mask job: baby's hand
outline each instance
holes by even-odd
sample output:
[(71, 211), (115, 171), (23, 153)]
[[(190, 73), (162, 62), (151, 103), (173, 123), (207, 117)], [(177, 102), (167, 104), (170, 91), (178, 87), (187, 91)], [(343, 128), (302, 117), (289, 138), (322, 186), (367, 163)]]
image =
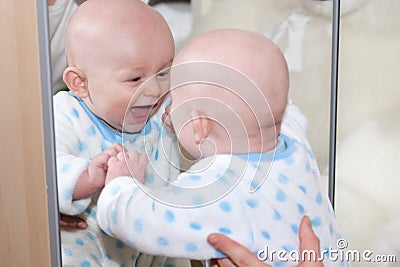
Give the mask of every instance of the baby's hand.
[(167, 128), (168, 131), (172, 133), (174, 133), (174, 129), (170, 118), (171, 105), (167, 105), (169, 106), (166, 106), (165, 111), (162, 116), (162, 120)]
[(117, 155), (109, 159), (108, 164), (108, 170), (105, 183), (107, 184), (114, 179), (121, 176), (133, 176), (137, 180), (142, 183), (144, 183), (145, 169), (148, 163), (147, 155), (138, 152), (135, 150), (131, 150), (128, 152), (121, 152)]
[(100, 190), (104, 187), (105, 183), (106, 175), (108, 168), (108, 162), (110, 158), (125, 150), (121, 144), (114, 143), (109, 148), (104, 151), (96, 155), (91, 161), (88, 167), (88, 174), (90, 183), (92, 187), (96, 192)]

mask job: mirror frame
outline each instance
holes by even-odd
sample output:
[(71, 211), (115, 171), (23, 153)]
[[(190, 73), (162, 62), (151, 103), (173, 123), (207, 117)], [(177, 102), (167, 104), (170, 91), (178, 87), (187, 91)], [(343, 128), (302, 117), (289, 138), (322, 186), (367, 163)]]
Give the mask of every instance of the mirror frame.
[(51, 266), (56, 267), (61, 267), (61, 262), (60, 229), (59, 218), (58, 197), (56, 167), (55, 141), (54, 128), (53, 105), (53, 93), (51, 89), (51, 75), (50, 48), (49, 28), (48, 9), (47, 0), (37, 0), (38, 38), (39, 45), (41, 89), (42, 100), (43, 132), (44, 134), (45, 167), (47, 190), (48, 218), (50, 242), (50, 248)]

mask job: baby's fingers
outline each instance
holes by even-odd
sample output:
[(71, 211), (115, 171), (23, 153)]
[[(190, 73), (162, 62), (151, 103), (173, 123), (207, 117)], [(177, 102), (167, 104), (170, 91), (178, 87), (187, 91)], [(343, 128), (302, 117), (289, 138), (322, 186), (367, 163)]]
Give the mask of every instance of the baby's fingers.
[(117, 156), (111, 156), (108, 161), (108, 166), (109, 168), (114, 166), (118, 163), (119, 159), (118, 160)]
[(115, 143), (109, 147), (104, 151), (102, 152), (105, 153), (111, 156), (116, 156), (118, 153), (126, 151), (125, 150), (125, 149), (122, 145), (118, 143)]

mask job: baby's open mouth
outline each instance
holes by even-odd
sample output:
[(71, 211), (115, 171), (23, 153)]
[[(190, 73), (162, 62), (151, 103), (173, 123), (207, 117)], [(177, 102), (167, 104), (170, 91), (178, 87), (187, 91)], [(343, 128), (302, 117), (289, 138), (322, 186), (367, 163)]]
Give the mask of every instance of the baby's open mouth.
[(130, 111), (134, 118), (137, 122), (145, 122), (148, 118), (151, 112), (154, 107), (154, 105), (147, 105), (145, 106), (138, 106), (132, 107)]

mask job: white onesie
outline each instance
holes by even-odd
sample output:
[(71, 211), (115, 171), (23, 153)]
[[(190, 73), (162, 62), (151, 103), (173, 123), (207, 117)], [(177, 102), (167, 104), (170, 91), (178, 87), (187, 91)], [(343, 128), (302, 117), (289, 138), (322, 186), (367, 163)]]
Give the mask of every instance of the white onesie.
[[(146, 151), (153, 164), (148, 164), (146, 182), (148, 186), (159, 187), (166, 181), (157, 178), (155, 170), (160, 171), (164, 178), (175, 177), (179, 174), (176, 166), (172, 166), (169, 162), (178, 162), (178, 156), (176, 148), (176, 139), (163, 130), (161, 118), (166, 102), (159, 109), (146, 124), (143, 130), (139, 133), (122, 135), (118, 132), (114, 132), (103, 122), (94, 115), (79, 98), (68, 92), (60, 92), (54, 96), (54, 106), (57, 164), (58, 191), (60, 213), (79, 216), (87, 221), (89, 227), (85, 230), (61, 230), (62, 256), (63, 266), (127, 266), (155, 266), (170, 266), (183, 267), (190, 266), (189, 260), (168, 258), (163, 256), (146, 255), (141, 253), (119, 240), (113, 238), (104, 233), (99, 227), (96, 220), (98, 194), (86, 199), (72, 200), (72, 194), (79, 176), (88, 166), (90, 159), (114, 143), (122, 143), (128, 147), (133, 147), (142, 152)], [(159, 136), (163, 135), (162, 142)], [(161, 148), (165, 153), (160, 153)]]
[[(299, 263), (289, 259), (289, 252), (299, 249), (299, 224), (304, 214), (309, 216), (314, 230), (321, 242), (321, 249), (337, 249), (336, 244), (340, 235), (333, 211), (329, 201), (321, 187), (318, 167), (310, 146), (306, 138), (306, 120), (294, 104), (288, 104), (276, 150), (264, 153), (218, 155), (202, 159), (192, 166), (186, 173), (180, 174), (178, 179), (163, 189), (153, 189), (136, 183), (129, 177), (120, 177), (107, 184), (99, 197), (97, 218), (100, 226), (109, 234), (116, 237), (146, 253), (203, 260), (223, 256), (220, 252), (211, 247), (206, 240), (209, 234), (215, 232), (223, 233), (247, 247), (251, 251), (265, 258), (266, 255), (259, 252), (286, 251), (288, 261), (280, 260), (268, 253), (266, 261), (274, 266), (295, 266)], [(324, 260), (325, 266), (341, 266), (344, 262)]]

